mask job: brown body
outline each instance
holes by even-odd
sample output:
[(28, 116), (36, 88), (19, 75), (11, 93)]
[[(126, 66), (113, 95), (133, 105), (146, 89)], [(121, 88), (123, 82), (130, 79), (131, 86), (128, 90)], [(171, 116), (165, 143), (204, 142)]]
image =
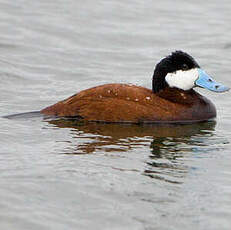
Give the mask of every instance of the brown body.
[(81, 118), (87, 121), (118, 122), (143, 123), (149, 122), (152, 123), (162, 123), (195, 122), (208, 120), (216, 117), (216, 110), (214, 106), (210, 101), (193, 90), (185, 91), (174, 88), (166, 88), (155, 95), (150, 89), (133, 85), (119, 84), (107, 84), (84, 90), (66, 99), (46, 108), (40, 111), (44, 114), (61, 117), (72, 117)]

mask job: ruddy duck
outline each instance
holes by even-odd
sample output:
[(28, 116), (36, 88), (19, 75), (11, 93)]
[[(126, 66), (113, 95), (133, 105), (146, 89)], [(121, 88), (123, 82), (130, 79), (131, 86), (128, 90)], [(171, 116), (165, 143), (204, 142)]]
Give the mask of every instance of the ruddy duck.
[(170, 55), (161, 60), (156, 66), (154, 72), (152, 82), (152, 90), (139, 86), (124, 84), (106, 84), (84, 90), (66, 99), (48, 107), (40, 111), (42, 114), (60, 117), (64, 117), (80, 119), (84, 121), (109, 122), (148, 123), (188, 123), (206, 121), (216, 117), (216, 109), (212, 102), (194, 90), (195, 87), (200, 87), (208, 89), (215, 92), (223, 92), (229, 90), (229, 88), (215, 81), (204, 71), (200, 67), (196, 61), (187, 53), (180, 51), (175, 51)]

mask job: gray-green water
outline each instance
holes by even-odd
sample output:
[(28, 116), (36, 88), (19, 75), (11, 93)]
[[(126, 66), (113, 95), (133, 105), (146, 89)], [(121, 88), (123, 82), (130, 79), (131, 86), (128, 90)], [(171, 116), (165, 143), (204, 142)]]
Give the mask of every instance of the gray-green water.
[[(218, 115), (217, 122), (179, 126), (146, 126), (91, 124), (83, 126), (68, 122), (54, 121), (47, 122), (39, 118), (13, 119), (0, 119), (0, 228), (21, 230), (48, 229), (62, 230), (71, 229), (87, 229), (188, 230), (229, 230), (231, 226), (231, 148), (230, 93), (216, 94), (199, 90), (216, 104)], [(217, 80), (231, 86), (230, 72), (231, 52), (231, 2), (223, 0), (199, 1), (167, 0), (159, 1), (89, 1), (49, 1), (0, 0), (0, 115), (38, 110), (67, 97), (83, 89), (105, 83), (116, 82), (133, 83), (150, 88), (154, 64), (164, 56), (177, 49), (181, 49), (193, 55), (203, 68)]]

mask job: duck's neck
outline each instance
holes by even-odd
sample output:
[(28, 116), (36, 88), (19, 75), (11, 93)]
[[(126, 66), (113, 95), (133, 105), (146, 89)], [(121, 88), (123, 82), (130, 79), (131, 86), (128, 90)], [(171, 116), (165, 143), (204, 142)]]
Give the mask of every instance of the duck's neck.
[(174, 103), (184, 104), (186, 105), (190, 105), (194, 103), (196, 97), (200, 96), (200, 94), (199, 94), (192, 89), (188, 90), (187, 91), (176, 88), (173, 88), (167, 87), (163, 89), (156, 93), (155, 94), (162, 98), (163, 98)]

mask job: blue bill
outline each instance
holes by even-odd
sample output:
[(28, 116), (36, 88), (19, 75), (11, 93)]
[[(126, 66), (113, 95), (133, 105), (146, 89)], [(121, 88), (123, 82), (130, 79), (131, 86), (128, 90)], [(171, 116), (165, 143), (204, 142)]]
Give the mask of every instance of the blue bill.
[(199, 78), (195, 81), (195, 85), (215, 92), (224, 92), (229, 90), (230, 88), (224, 85), (213, 80), (206, 72), (199, 68), (198, 70), (199, 76)]

